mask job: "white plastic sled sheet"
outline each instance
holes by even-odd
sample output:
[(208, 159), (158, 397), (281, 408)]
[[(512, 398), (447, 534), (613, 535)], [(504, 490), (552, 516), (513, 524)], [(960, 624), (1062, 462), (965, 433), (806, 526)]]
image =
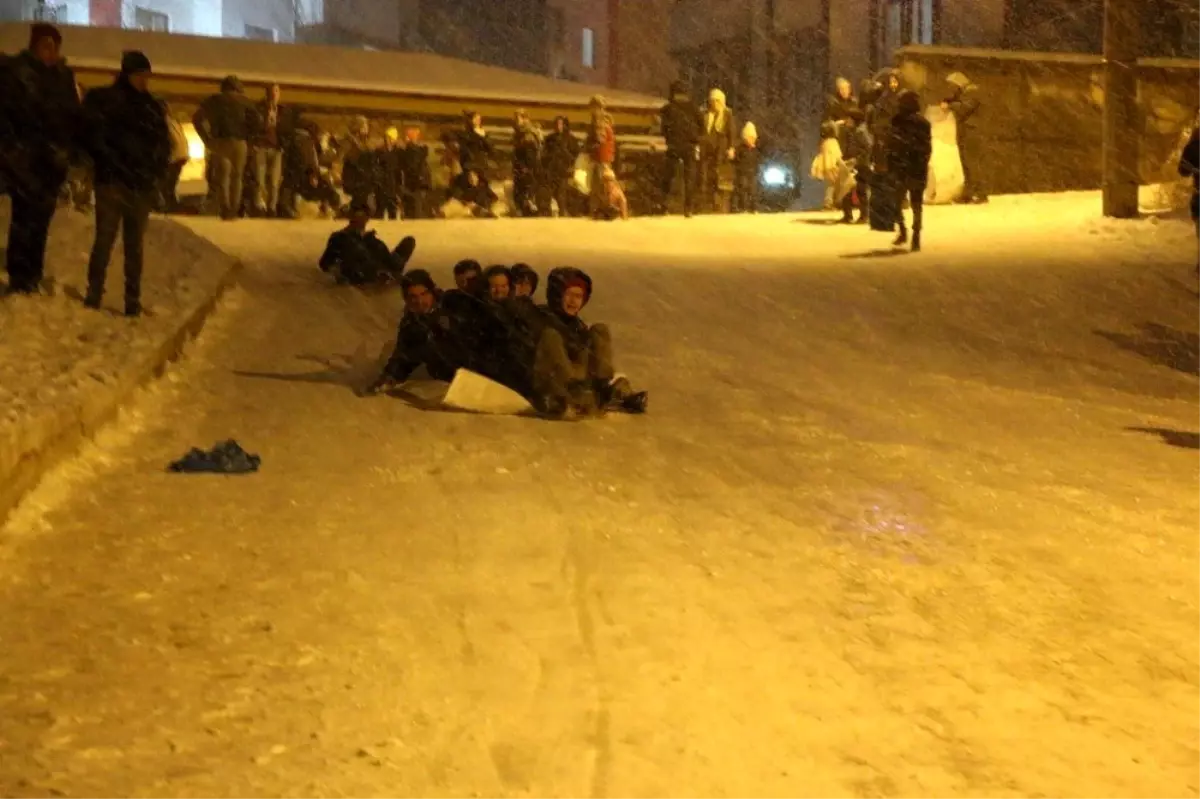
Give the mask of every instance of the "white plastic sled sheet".
[(534, 413), (534, 409), (525, 398), (508, 388), (466, 369), (459, 369), (442, 400), (442, 404), (448, 408), (478, 413), (498, 415), (513, 415)]
[(964, 187), (964, 176), (957, 141), (956, 120), (953, 113), (938, 106), (929, 106), (925, 115), (932, 127), (932, 156), (930, 161), (928, 180), (924, 200), (926, 204), (947, 204), (956, 201), (962, 194)]

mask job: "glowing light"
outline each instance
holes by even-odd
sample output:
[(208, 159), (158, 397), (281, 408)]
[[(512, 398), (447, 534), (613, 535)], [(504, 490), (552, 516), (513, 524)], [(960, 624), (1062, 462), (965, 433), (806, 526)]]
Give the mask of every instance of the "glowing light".
[(791, 176), (787, 169), (777, 166), (768, 166), (764, 171), (762, 175), (762, 181), (765, 186), (776, 188), (790, 185), (791, 181)]

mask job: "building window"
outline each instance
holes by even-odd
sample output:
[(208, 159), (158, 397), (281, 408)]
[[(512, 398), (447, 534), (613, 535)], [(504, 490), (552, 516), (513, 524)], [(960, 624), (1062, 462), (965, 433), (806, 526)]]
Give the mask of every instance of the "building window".
[(595, 35), (593, 29), (585, 27), (582, 32), (582, 65), (586, 68), (595, 68), (595, 54), (594, 50), (595, 44)]
[(244, 35), (246, 39), (275, 42), (276, 40), (276, 32), (272, 29), (248, 24), (244, 24)]
[(169, 32), (170, 28), (168, 15), (161, 12), (141, 7), (135, 7), (134, 12), (134, 28), (138, 30), (161, 32)]
[(54, 24), (66, 24), (69, 22), (68, 15), (68, 8), (65, 4), (59, 3), (48, 3), (43, 1), (36, 5), (33, 10), (33, 19), (37, 21), (42, 21)]

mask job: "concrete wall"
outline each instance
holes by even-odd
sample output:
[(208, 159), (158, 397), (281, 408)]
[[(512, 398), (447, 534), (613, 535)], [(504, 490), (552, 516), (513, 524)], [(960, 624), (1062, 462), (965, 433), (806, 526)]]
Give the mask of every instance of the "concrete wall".
[(222, 31), (224, 36), (240, 38), (245, 37), (245, 26), (250, 25), (275, 31), (275, 41), (282, 42), (292, 41), (294, 37), (295, 15), (291, 0), (222, 0)]
[[(913, 47), (902, 50), (897, 57), (906, 86), (921, 92), (926, 103), (936, 103), (946, 95), (945, 76), (953, 71), (964, 71), (980, 88), (982, 104), (978, 134), (988, 157), (978, 166), (990, 190), (998, 194), (1099, 188), (1101, 183), (1102, 117), (1104, 97), (1102, 87), (1102, 60), (1097, 56)], [(1196, 111), (1200, 61), (1141, 61), (1138, 70), (1141, 106), (1140, 177), (1144, 185), (1176, 178), (1172, 157), (1182, 131), (1193, 123)]]

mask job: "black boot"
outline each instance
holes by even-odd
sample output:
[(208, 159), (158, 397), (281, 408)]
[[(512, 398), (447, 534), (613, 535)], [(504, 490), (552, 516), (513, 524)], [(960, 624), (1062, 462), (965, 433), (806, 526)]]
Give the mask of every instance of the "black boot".
[(648, 404), (648, 391), (640, 391), (632, 394), (624, 398), (621, 403), (621, 407), (625, 412), (633, 414), (642, 414), (646, 412)]
[(902, 225), (896, 238), (893, 242), (893, 246), (900, 246), (906, 244), (908, 241), (908, 235), (907, 228)]
[(914, 230), (912, 238), (911, 251), (918, 252), (921, 250), (921, 230)]

